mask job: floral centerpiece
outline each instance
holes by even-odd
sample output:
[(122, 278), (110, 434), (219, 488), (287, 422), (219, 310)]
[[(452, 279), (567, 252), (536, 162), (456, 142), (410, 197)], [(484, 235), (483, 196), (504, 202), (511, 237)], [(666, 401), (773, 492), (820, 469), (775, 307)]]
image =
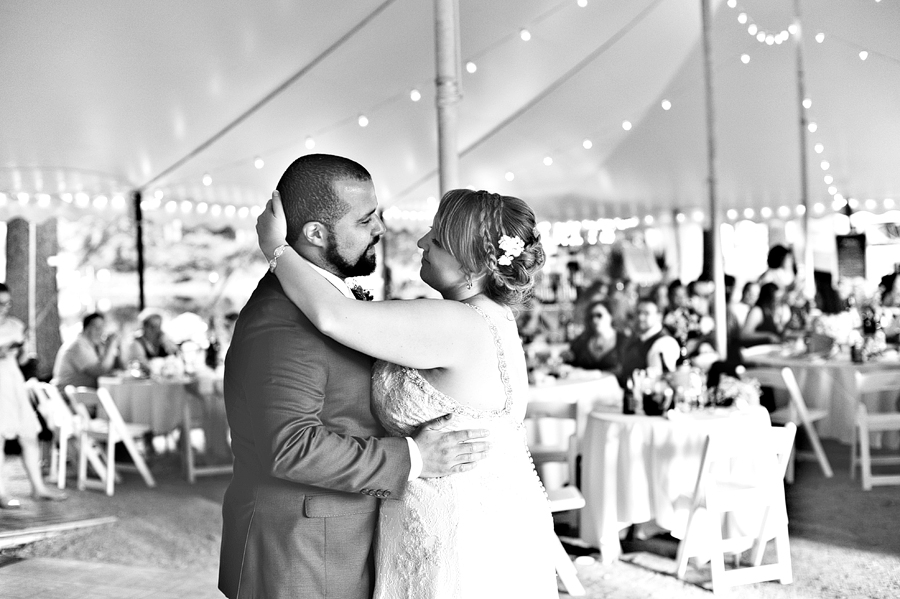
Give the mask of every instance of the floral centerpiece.
[(746, 409), (760, 404), (761, 386), (755, 378), (738, 378), (723, 374), (720, 378), (717, 386), (708, 390), (709, 402), (715, 406), (727, 407), (732, 406), (738, 409)]

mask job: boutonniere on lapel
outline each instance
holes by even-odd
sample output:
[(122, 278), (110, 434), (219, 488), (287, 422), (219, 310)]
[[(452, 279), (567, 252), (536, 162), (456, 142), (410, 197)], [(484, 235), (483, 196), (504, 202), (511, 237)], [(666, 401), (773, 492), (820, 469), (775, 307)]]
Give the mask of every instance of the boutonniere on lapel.
[(370, 291), (355, 283), (349, 286), (352, 293), (357, 300), (372, 301), (374, 297)]

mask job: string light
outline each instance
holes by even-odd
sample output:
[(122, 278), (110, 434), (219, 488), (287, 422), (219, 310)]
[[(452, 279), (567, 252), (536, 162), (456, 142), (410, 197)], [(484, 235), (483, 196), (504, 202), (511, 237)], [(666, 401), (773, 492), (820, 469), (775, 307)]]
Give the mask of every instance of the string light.
[(763, 207), (760, 211), (760, 216), (764, 218), (769, 218), (772, 216), (772, 212), (771, 208), (767, 207)]
[(309, 150), (311, 150), (315, 148), (316, 143), (312, 136), (308, 136), (305, 140), (305, 148)]
[(824, 161), (824, 159), (820, 164), (820, 166), (823, 171), (827, 171), (830, 167), (830, 165), (828, 161)]
[(671, 109), (672, 105), (670, 101), (667, 99), (663, 99), (661, 103), (661, 105), (662, 109), (667, 111)]
[(258, 157), (256, 157), (254, 161), (254, 165), (256, 169), (261, 169), (263, 168), (265, 163), (264, 162), (262, 158)]
[(474, 62), (470, 61), (468, 61), (465, 66), (468, 73), (473, 74), (477, 71), (477, 66)]
[(622, 127), (625, 131), (629, 131), (632, 127), (632, 123), (631, 122), (626, 120), (627, 121), (623, 121), (622, 126)]
[(747, 54), (742, 54), (740, 58), (742, 63), (747, 64), (750, 62), (750, 56)]
[(208, 174), (210, 173), (205, 173), (202, 178), (202, 182), (204, 186), (210, 186), (212, 183), (212, 177)]
[(586, 0), (577, 0), (577, 5), (582, 8), (586, 7), (588, 3), (588, 1)]
[(422, 95), (418, 89), (412, 89), (410, 92), (410, 98), (413, 102), (417, 102), (421, 99)]
[(817, 143), (814, 147), (814, 151), (821, 154), (824, 150), (824, 145), (821, 143)]
[(584, 139), (582, 143), (583, 148), (586, 149), (591, 149), (593, 144), (591, 140), (589, 139)]
[(526, 42), (531, 40), (531, 35), (530, 31), (526, 29), (522, 29), (519, 34), (521, 40)]
[(834, 180), (832, 176), (830, 175), (826, 175), (823, 179), (826, 185), (830, 185), (832, 184)]
[(816, 132), (817, 128), (818, 128), (816, 123), (814, 122), (810, 122), (807, 127), (809, 131), (809, 132), (813, 133)]
[(860, 52), (859, 51), (859, 56), (860, 60), (864, 61), (866, 60), (868, 56), (868, 52), (864, 50)]
[(360, 127), (364, 128), (368, 126), (369, 122), (369, 120), (366, 116), (361, 114), (358, 118), (358, 123)]
[(551, 166), (553, 163), (553, 158), (550, 156), (545, 156), (543, 159), (543, 164), (546, 166)]
[(505, 173), (505, 179), (510, 182), (514, 180), (515, 176), (513, 172), (509, 171)]
[(815, 37), (815, 41), (820, 44), (824, 42), (825, 36), (825, 34), (821, 32), (818, 32)]

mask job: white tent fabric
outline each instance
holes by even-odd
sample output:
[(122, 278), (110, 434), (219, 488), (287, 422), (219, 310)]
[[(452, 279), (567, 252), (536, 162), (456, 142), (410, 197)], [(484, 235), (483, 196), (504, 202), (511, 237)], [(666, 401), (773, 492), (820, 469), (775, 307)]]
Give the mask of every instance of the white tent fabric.
[[(196, 212), (198, 203), (260, 207), (286, 166), (297, 156), (313, 151), (346, 155), (370, 169), (383, 206), (428, 211), (438, 193), (434, 79), (433, 3), (426, 0), (260, 0), (122, 1), (100, 0), (12, 0), (0, 4), (0, 217), (105, 209), (126, 210), (126, 193), (142, 187), (150, 219), (171, 209)], [(558, 220), (702, 211), (707, 207), (706, 137), (700, 47), (700, 0), (586, 0), (460, 0), (461, 58), (478, 66), (474, 74), (463, 69), (459, 125), (461, 184), (516, 195), (532, 203), (541, 219)], [(810, 201), (831, 210), (832, 197), (822, 177), (830, 173), (837, 192), (881, 212), (900, 196), (900, 7), (895, 0), (803, 0), (803, 43), (810, 119), (817, 127), (809, 136)], [(793, 22), (792, 3), (779, 0), (715, 1), (712, 39), (718, 150), (718, 188), (722, 209), (794, 212), (800, 198), (795, 36), (780, 43), (759, 42), (747, 32), (751, 24), (774, 38)], [(179, 166), (173, 167), (295, 75), (293, 83)], [(422, 94), (418, 103), (409, 98), (413, 88)]]

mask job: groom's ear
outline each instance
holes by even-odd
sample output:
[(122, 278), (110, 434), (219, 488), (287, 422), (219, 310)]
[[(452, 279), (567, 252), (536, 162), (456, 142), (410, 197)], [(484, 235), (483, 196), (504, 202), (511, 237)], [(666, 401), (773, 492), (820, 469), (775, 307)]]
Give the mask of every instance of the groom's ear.
[(329, 232), (323, 223), (316, 221), (310, 221), (303, 225), (302, 230), (302, 237), (310, 244), (322, 248), (326, 247)]

